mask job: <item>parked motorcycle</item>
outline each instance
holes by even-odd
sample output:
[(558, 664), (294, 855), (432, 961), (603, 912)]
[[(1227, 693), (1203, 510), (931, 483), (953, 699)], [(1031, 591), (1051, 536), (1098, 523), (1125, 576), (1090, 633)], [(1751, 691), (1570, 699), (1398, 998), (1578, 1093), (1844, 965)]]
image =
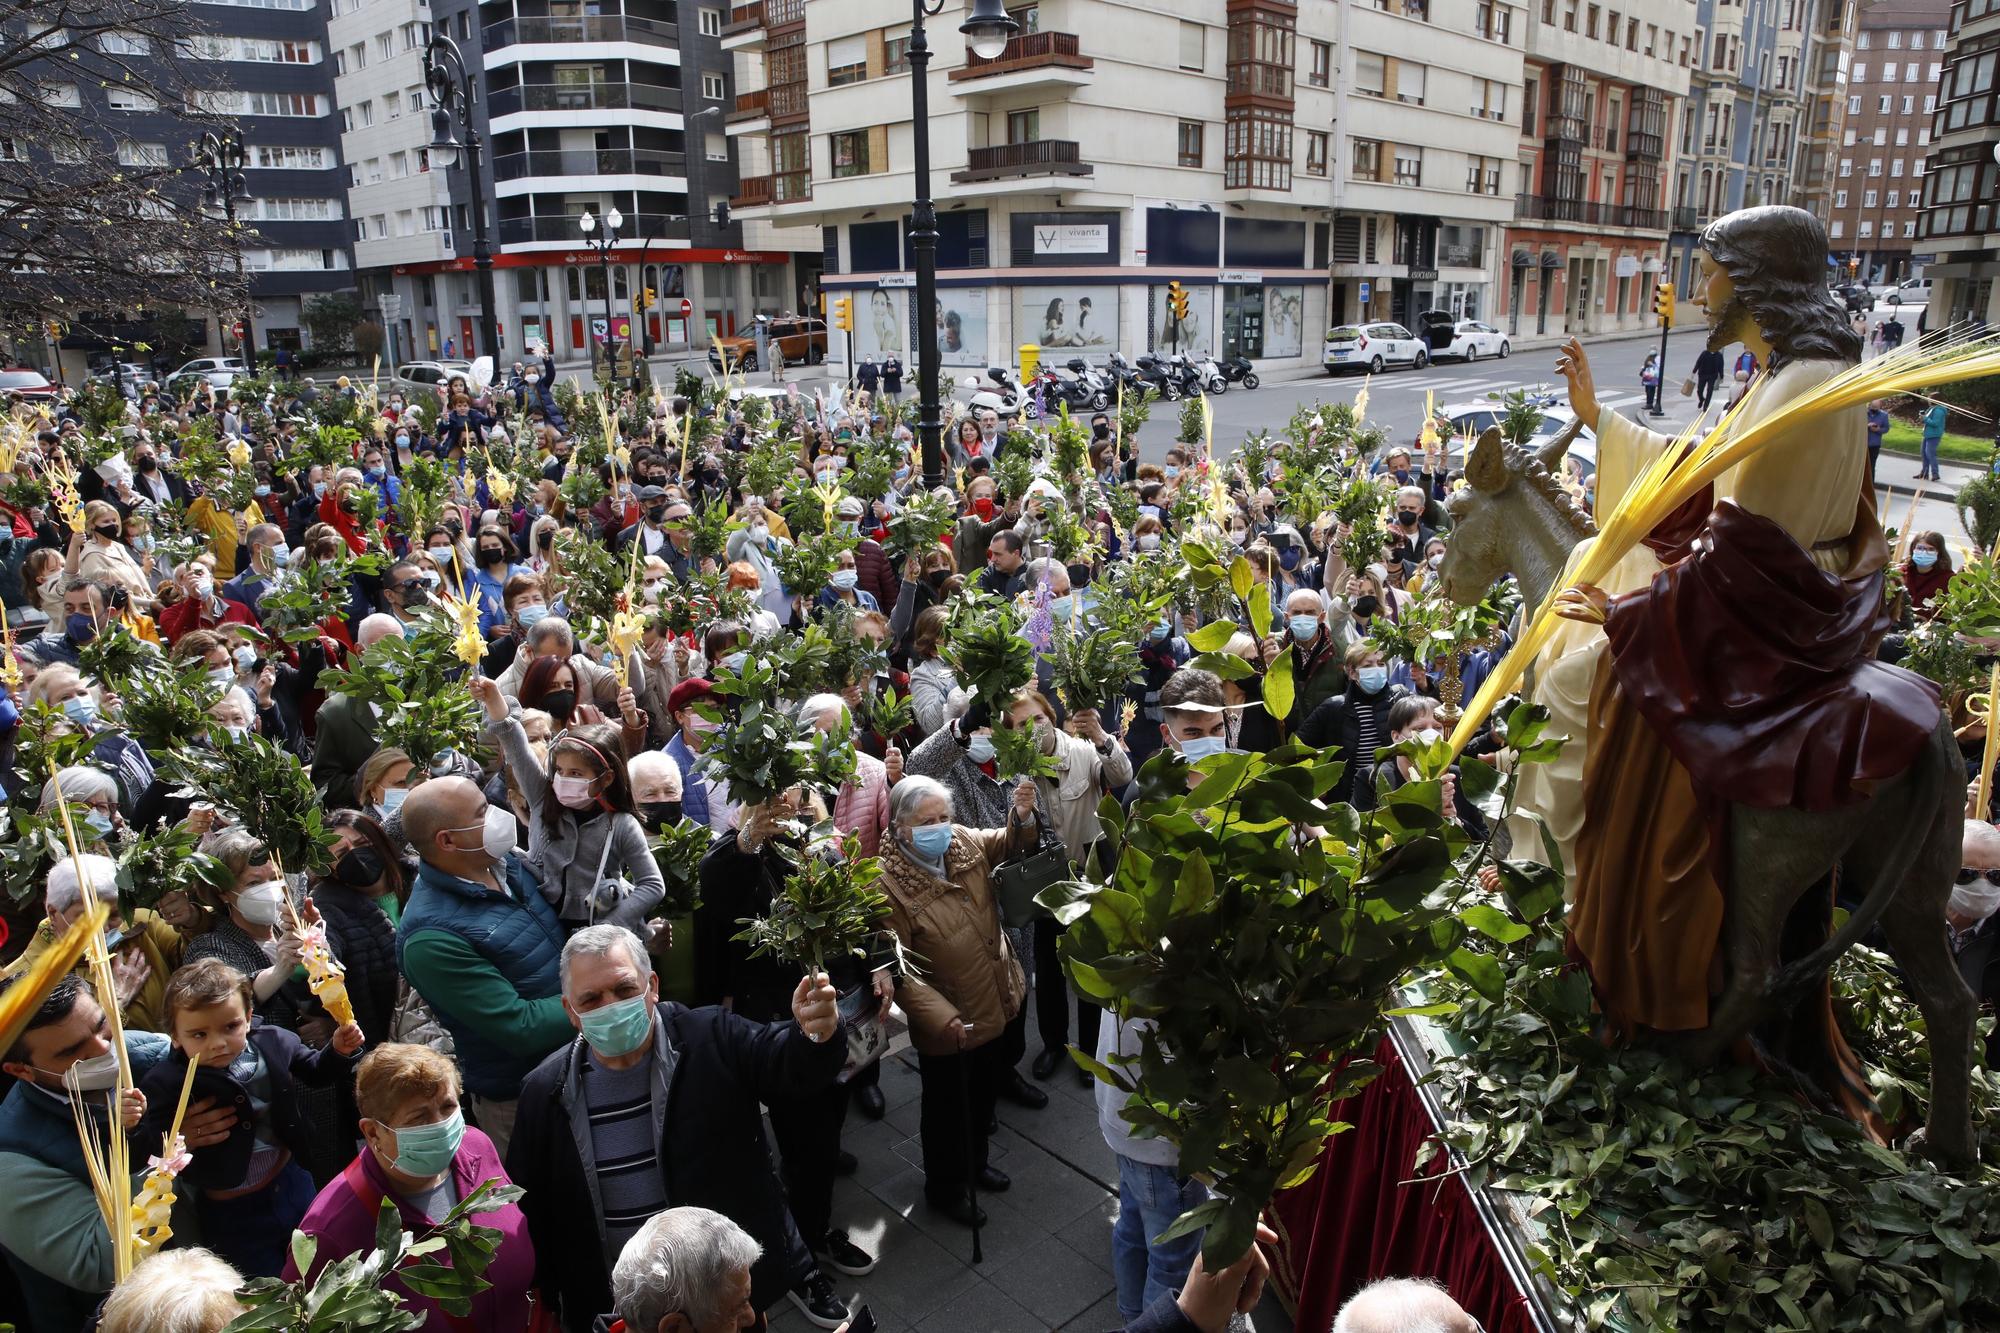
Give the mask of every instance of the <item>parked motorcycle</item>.
[(1172, 370), (1168, 363), (1151, 354), (1141, 354), (1136, 361), (1136, 373), (1141, 386), (1169, 401), (1177, 401), (1182, 395), (1179, 375)]
[(1239, 355), (1227, 358), (1218, 363), (1219, 368), (1225, 379), (1233, 383), (1241, 383), (1245, 388), (1254, 390), (1259, 387), (1260, 380), (1249, 358)]
[(1035, 420), (1037, 414), (1033, 401), (1014, 379), (1011, 371), (1003, 367), (990, 367), (987, 373), (990, 386), (976, 377), (968, 376), (963, 382), (964, 386), (973, 390), (969, 405), (972, 412), (989, 407), (1004, 421), (1020, 416)]

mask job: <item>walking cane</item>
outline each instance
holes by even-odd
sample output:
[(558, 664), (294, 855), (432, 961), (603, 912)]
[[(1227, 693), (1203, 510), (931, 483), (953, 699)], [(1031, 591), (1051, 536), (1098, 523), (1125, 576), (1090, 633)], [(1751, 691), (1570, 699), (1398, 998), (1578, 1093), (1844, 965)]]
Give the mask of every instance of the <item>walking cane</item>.
[[(983, 1262), (980, 1232), (980, 1211), (977, 1199), (977, 1168), (974, 1162), (973, 1146), (974, 1142), (973, 1109), (970, 1099), (967, 1054), (962, 1047), (959, 1053), (959, 1078), (964, 1116), (967, 1175), (967, 1191), (973, 1237), (972, 1263), (979, 1264)], [(969, 1035), (974, 1025), (966, 1022), (962, 1027)]]

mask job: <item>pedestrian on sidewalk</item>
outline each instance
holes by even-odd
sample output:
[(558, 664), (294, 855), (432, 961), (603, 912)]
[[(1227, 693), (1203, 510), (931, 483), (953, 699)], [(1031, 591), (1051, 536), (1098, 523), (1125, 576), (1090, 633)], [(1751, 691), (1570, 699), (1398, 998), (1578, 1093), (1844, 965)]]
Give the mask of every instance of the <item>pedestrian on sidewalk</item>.
[(1884, 400), (1878, 399), (1870, 401), (1867, 413), (1868, 480), (1872, 489), (1876, 484), (1876, 469), (1885, 434), (1890, 424), (1890, 417)]
[(1939, 469), (1939, 453), (1949, 409), (1942, 403), (1933, 403), (1923, 412), (1922, 420), (1923, 432), (1921, 462), (1917, 479), (1941, 480)]
[(1646, 409), (1650, 412), (1658, 412), (1660, 408), (1660, 387), (1659, 360), (1657, 352), (1648, 352), (1641, 369), (1639, 379), (1645, 394)]
[(1720, 350), (1706, 349), (1697, 358), (1693, 367), (1697, 386), (1699, 409), (1704, 412), (1709, 408), (1713, 394), (1725, 371), (1724, 361)]
[(1882, 328), (1885, 350), (1893, 350), (1900, 347), (1906, 335), (1906, 329), (1897, 316), (1893, 314)]

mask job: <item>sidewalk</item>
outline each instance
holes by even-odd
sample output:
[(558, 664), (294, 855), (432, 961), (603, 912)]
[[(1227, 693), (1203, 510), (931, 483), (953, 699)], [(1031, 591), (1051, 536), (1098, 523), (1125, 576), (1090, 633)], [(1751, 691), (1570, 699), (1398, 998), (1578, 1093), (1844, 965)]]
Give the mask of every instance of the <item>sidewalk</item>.
[[(872, 1274), (858, 1278), (834, 1277), (842, 1297), (866, 1301), (884, 1333), (1046, 1333), (1051, 1330), (1103, 1333), (1120, 1329), (1111, 1264), (1110, 1233), (1117, 1206), (1117, 1167), (1098, 1127), (1093, 1094), (1067, 1062), (1042, 1089), (1050, 1095), (1047, 1108), (1033, 1111), (1004, 1100), (999, 1105), (1000, 1132), (991, 1141), (991, 1163), (1012, 1178), (1009, 1192), (979, 1197), (989, 1221), (981, 1230), (983, 1263), (972, 1265), (972, 1232), (938, 1215), (924, 1200), (919, 1133), (920, 1087), (915, 1052), (906, 1049), (885, 1059), (880, 1085), (888, 1110), (879, 1123), (850, 1110), (841, 1142), (860, 1161), (856, 1175), (836, 1182), (832, 1219), (880, 1261)], [(1292, 1325), (1269, 1289), (1253, 1318), (1255, 1333), (1292, 1333)], [(787, 1299), (771, 1312), (772, 1333), (809, 1333), (814, 1328)], [(1040, 1049), (1030, 1017), (1030, 1052)]]

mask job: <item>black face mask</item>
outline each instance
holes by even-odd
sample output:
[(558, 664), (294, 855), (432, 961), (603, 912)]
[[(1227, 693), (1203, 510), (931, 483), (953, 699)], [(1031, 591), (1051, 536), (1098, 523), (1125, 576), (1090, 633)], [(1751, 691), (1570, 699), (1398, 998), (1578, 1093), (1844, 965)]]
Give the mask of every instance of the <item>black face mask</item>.
[(950, 577), (950, 571), (943, 568), (930, 571), (924, 575), (924, 579), (932, 591), (941, 593)]
[(339, 858), (333, 868), (334, 878), (340, 883), (351, 888), (362, 889), (372, 886), (382, 879), (384, 869), (383, 862), (374, 851), (366, 847), (354, 847)]
[(645, 512), (647, 521), (656, 527), (665, 521), (666, 510), (665, 506), (649, 507)]
[(139, 471), (149, 474), (156, 471), (158, 467), (156, 459), (151, 456), (142, 456), (138, 463)]
[(649, 833), (658, 833), (663, 827), (679, 823), (682, 817), (682, 802), (678, 801), (638, 802), (636, 808), (642, 823)]
[(1408, 527), (1417, 526), (1420, 518), (1420, 513), (1416, 511), (1404, 511), (1398, 510), (1398, 521), (1401, 526)]
[(497, 547), (482, 547), (480, 551), (480, 558), (483, 564), (490, 565), (501, 563), (505, 557), (502, 549)]
[(117, 541), (120, 535), (120, 528), (116, 525), (104, 525), (93, 529), (96, 534), (108, 540)]
[(1364, 595), (1355, 599), (1352, 606), (1353, 613), (1356, 617), (1365, 619), (1374, 616), (1379, 609), (1379, 599), (1373, 595)]
[(562, 723), (568, 723), (576, 705), (577, 697), (575, 690), (555, 690), (544, 695), (540, 706), (555, 720)]

